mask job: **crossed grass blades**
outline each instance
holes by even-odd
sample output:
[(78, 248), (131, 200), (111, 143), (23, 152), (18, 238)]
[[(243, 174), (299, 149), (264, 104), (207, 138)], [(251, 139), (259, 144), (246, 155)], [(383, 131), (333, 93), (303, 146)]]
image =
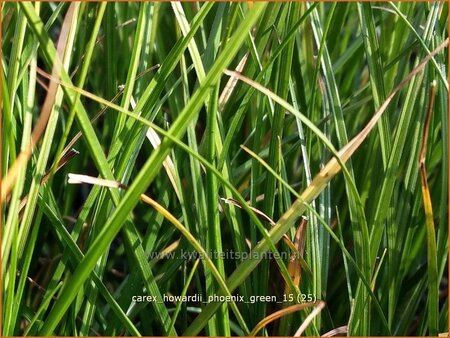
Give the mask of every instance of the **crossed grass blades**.
[[(435, 335), (448, 333), (447, 257), (448, 247), (448, 128), (447, 37), (448, 3), (418, 3), (58, 3), (2, 2), (2, 180), (1, 184), (2, 256), (2, 335), (309, 335)], [(196, 294), (249, 300), (259, 296), (275, 296), (279, 302), (135, 302), (132, 296), (191, 296)], [(240, 252), (238, 259), (224, 259), (208, 253)], [(190, 259), (178, 259), (186, 251), (201, 254)]]

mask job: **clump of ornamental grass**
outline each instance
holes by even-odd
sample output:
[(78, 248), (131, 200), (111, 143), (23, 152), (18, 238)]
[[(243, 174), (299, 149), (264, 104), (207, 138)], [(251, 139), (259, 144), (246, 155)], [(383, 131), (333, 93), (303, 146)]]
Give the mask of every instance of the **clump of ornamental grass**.
[(436, 336), (448, 332), (447, 256), (448, 220), (448, 6), (447, 2), (263, 3), (54, 2), (2, 2), (2, 115), (1, 151), (2, 335), (107, 335), (201, 335), (205, 336), (264, 335)]

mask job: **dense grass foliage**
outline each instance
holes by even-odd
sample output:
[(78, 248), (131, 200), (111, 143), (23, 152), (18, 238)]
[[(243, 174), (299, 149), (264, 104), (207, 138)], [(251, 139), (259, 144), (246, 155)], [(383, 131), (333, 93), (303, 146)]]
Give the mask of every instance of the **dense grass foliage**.
[(448, 11), (447, 2), (357, 3), (190, 3), (112, 2), (108, 3), (2, 2), (2, 113), (1, 117), (2, 330), (2, 335), (212, 335), (382, 335), (437, 335), (448, 331), (447, 261), (448, 257), (448, 52), (446, 47)]

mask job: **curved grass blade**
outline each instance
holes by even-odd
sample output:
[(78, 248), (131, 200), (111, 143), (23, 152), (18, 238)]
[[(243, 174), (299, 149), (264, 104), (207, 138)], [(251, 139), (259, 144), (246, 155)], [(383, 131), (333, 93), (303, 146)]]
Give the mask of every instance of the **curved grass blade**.
[[(125, 195), (95, 240), (71, 278), (62, 290), (59, 301), (55, 305), (44, 324), (40, 334), (51, 334), (59, 321), (76, 295), (76, 291), (89, 275), (96, 262), (104, 250), (111, 242), (121, 228), (130, 211), (138, 201), (140, 194), (151, 182), (158, 172), (160, 166), (171, 149), (172, 142), (165, 139), (155, 153), (148, 159)], [(218, 81), (223, 70), (227, 66), (238, 51), (245, 37), (245, 33), (250, 29), (259, 17), (266, 5), (261, 3), (255, 6), (235, 32), (227, 46), (219, 56), (202, 84), (168, 132), (177, 139), (185, 133), (187, 123), (197, 114), (209, 92), (209, 88)], [(112, 176), (106, 175), (107, 179)]]
[[(338, 152), (338, 157), (332, 158), (315, 177), (310, 185), (304, 190), (300, 196), (286, 212), (280, 218), (275, 227), (273, 227), (269, 233), (273, 243), (278, 242), (299, 216), (306, 210), (305, 203), (309, 203), (317, 197), (330, 181), (344, 166), (340, 164), (345, 162), (356, 150), (376, 124), (378, 120), (396, 93), (418, 73), (422, 70), (432, 56), (439, 52), (448, 45), (448, 38), (441, 45), (430, 54), (425, 57), (404, 80), (400, 82), (368, 123), (357, 136), (356, 136)], [(258, 264), (260, 260), (246, 260), (238, 266), (238, 267), (228, 279), (227, 283), (230, 290), (234, 290), (254, 269)], [(186, 335), (193, 335), (198, 333), (205, 324), (210, 315), (217, 308), (217, 304), (209, 304), (183, 334)], [(259, 85), (258, 89), (267, 95), (271, 95), (274, 100), (285, 107), (289, 111), (293, 111), (292, 106), (269, 91)], [(266, 252), (269, 248), (267, 242), (263, 240), (252, 250), (257, 255)], [(302, 120), (309, 128), (310, 121), (300, 114)], [(227, 71), (228, 73), (243, 79), (242, 75)], [(317, 129), (313, 124), (311, 129)], [(318, 129), (318, 135), (322, 134)], [(386, 321), (385, 324), (386, 328), (388, 328)], [(335, 149), (331, 145), (330, 149)]]
[(437, 254), (436, 243), (436, 238), (432, 204), (430, 193), (427, 180), (427, 173), (425, 163), (429, 127), (434, 104), (437, 83), (434, 79), (430, 86), (429, 105), (425, 116), (425, 120), (422, 137), (422, 143), (419, 160), (419, 164), (421, 181), (421, 186), (425, 215), (425, 221), (427, 237), (427, 242), (428, 296), (428, 333), (432, 336), (436, 336), (438, 332), (439, 306), (438, 299), (439, 301), (438, 288), (439, 284), (438, 279)]
[(255, 336), (262, 329), (272, 322), (289, 314), (311, 307), (319, 307), (323, 308), (325, 304), (323, 301), (316, 303), (307, 303), (297, 304), (290, 306), (286, 308), (273, 313), (260, 321), (249, 334), (251, 336)]
[[(210, 257), (207, 252), (200, 243), (182, 223), (165, 208), (155, 200), (144, 194), (140, 194), (140, 200), (149, 205), (162, 215), (180, 231), (194, 248), (199, 252), (219, 284), (222, 290), (225, 290), (227, 296), (231, 296), (231, 292), (227, 288), (226, 284), (221, 274)], [(128, 188), (119, 182), (110, 180), (106, 180), (93, 177), (87, 175), (69, 174), (68, 182), (71, 184), (77, 184), (86, 183), (94, 185), (99, 185), (111, 188), (118, 188), (124, 189)], [(235, 302), (231, 302), (230, 305), (234, 312), (240, 324), (245, 331), (248, 332), (245, 322), (237, 307)]]

